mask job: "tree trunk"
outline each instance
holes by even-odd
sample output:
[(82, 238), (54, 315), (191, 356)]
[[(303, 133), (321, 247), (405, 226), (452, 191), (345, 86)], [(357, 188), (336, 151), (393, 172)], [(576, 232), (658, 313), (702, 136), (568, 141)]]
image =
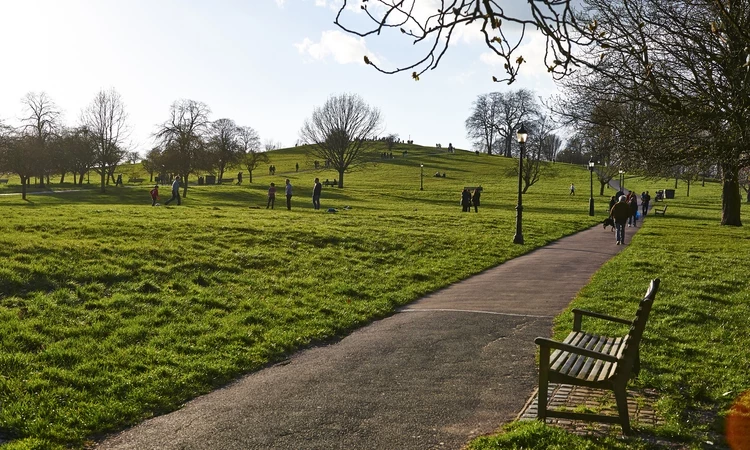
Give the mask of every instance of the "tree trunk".
[(22, 192), (22, 199), (25, 200), (26, 200), (27, 192), (27, 183), (28, 177), (21, 176)]
[(738, 167), (734, 164), (722, 164), (722, 171), (723, 175), (722, 186), (722, 212), (721, 225), (742, 226), (741, 219), (741, 202), (740, 187), (738, 179), (739, 171)]
[(248, 179), (249, 177), (249, 183), (252, 183), (253, 181), (252, 176), (252, 172), (253, 174), (252, 170), (248, 170), (249, 175)]
[(105, 185), (106, 185), (107, 178), (107, 174), (105, 170), (103, 169), (101, 172), (100, 176), (101, 182), (101, 193), (105, 193), (106, 191)]
[(341, 169), (339, 170), (338, 171), (339, 175), (338, 186), (339, 188), (343, 188), (344, 186), (344, 171), (345, 170)]
[(64, 184), (64, 183), (66, 172), (62, 172), (61, 175), (60, 184)]
[(187, 198), (188, 184), (188, 174), (184, 174), (181, 178), (183, 179), (181, 180), (184, 184), (183, 189), (183, 198)]

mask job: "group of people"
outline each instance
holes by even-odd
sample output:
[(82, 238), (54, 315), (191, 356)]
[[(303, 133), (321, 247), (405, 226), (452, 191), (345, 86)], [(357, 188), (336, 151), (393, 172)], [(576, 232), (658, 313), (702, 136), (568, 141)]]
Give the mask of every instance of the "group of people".
[(275, 175), (276, 169), (275, 165), (270, 165), (269, 168), (269, 175)]
[[(314, 210), (320, 210), (320, 200), (322, 189), (322, 185), (317, 177), (314, 180), (312, 199)], [(274, 209), (276, 190), (275, 183), (271, 182), (267, 195), (268, 197), (266, 209)], [(285, 179), (285, 187), (286, 205), (288, 210), (291, 210), (291, 201), (293, 194), (293, 187), (289, 179)]]
[(475, 212), (478, 212), (478, 207), (480, 204), (481, 189), (477, 187), (474, 189), (473, 194), (468, 188), (464, 188), (461, 195), (461, 200), (462, 212), (470, 212), (472, 206), (474, 206)]
[[(174, 179), (172, 183), (172, 191), (171, 189), (172, 197), (164, 203), (167, 205), (176, 199), (178, 205), (181, 205), (181, 199), (179, 191), (180, 187), (180, 182), (181, 178), (178, 174)], [(156, 202), (159, 200), (159, 185), (157, 184), (150, 192), (152, 200), (152, 206), (156, 206), (160, 205)]]
[(639, 217), (644, 217), (647, 213), (651, 197), (647, 191), (641, 193), (641, 210), (639, 213), (638, 204), (638, 198), (637, 194), (631, 191), (626, 195), (620, 190), (616, 195), (611, 197), (609, 207), (610, 217), (614, 220), (616, 232), (616, 239), (617, 245), (624, 244), (625, 234), (625, 226), (632, 227), (637, 226), (637, 221)]

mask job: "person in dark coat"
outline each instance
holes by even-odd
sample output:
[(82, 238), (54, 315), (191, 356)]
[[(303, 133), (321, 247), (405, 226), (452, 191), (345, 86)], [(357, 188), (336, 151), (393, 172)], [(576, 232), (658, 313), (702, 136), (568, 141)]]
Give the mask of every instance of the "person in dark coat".
[(314, 184), (312, 198), (313, 205), (315, 210), (319, 210), (320, 208), (320, 198), (322, 189), (322, 185), (319, 180), (320, 179), (316, 177), (314, 180)]
[(475, 188), (471, 199), (473, 207), (474, 205), (475, 213), (478, 212), (478, 207), (480, 204), (480, 199), (481, 191), (479, 188)]
[(619, 196), (619, 201), (614, 205), (610, 211), (611, 216), (615, 222), (617, 246), (618, 245), (624, 244), (625, 234), (625, 226), (631, 214), (630, 206), (626, 201), (626, 196)]
[(629, 204), (631, 212), (631, 215), (628, 221), (628, 226), (637, 226), (637, 218), (638, 208), (637, 195), (634, 194), (630, 196)]
[(464, 188), (462, 192), (461, 204), (462, 206), (462, 212), (470, 212), (471, 204), (471, 193), (468, 189)]

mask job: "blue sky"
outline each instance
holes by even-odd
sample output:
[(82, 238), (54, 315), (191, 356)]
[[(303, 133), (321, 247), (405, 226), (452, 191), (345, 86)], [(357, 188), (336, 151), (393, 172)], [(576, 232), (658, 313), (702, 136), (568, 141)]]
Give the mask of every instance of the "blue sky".
[[(157, 125), (167, 119), (171, 102), (184, 98), (202, 101), (212, 109), (212, 119), (229, 118), (257, 130), (263, 141), (270, 139), (286, 146), (294, 145), (303, 121), (332, 94), (356, 93), (382, 112), (385, 133), (396, 133), (419, 144), (451, 143), (460, 148), (471, 148), (463, 125), (478, 94), (525, 87), (546, 98), (556, 90), (542, 63), (543, 40), (534, 35), (524, 43), (522, 54), (528, 60), (518, 81), (511, 86), (490, 81), (492, 75), (502, 75), (497, 61), (487, 55), (487, 49), (470, 30), (457, 37), (437, 71), (428, 71), (417, 83), (406, 73), (386, 76), (363, 64), (364, 53), (388, 67), (401, 66), (413, 60), (411, 43), (397, 35), (364, 40), (344, 33), (333, 23), (340, 1), (324, 0), (124, 0), (1, 0), (0, 5), (0, 40), (3, 44), (3, 69), (0, 79), (0, 120), (15, 126), (23, 113), (21, 98), (29, 91), (45, 91), (64, 113), (64, 122), (72, 127), (78, 123), (80, 112), (99, 90), (114, 87), (122, 96), (130, 120), (130, 149), (143, 154), (155, 144), (151, 136)], [(356, 24), (363, 16), (354, 8), (347, 16), (349, 24)], [(419, 7), (431, 10), (439, 3), (434, 0), (418, 0)]]

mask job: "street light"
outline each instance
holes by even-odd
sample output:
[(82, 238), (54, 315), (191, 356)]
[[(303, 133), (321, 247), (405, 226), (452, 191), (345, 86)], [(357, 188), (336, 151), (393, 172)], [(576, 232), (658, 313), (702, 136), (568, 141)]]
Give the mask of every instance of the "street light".
[(594, 216), (594, 210), (593, 187), (593, 174), (595, 163), (591, 158), (588, 163), (588, 167), (590, 172), (590, 193), (589, 210), (589, 214), (590, 216)]
[(420, 189), (422, 192), (423, 188), (423, 171), (424, 165), (422, 164), (420, 164)]
[(622, 192), (624, 189), (624, 174), (625, 172), (621, 169), (619, 170), (620, 178), (620, 185), (619, 187)]
[(523, 123), (517, 131), (517, 140), (520, 146), (518, 176), (518, 197), (516, 211), (517, 211), (516, 218), (516, 231), (513, 242), (517, 244), (524, 244), (524, 240), (522, 232), (522, 177), (523, 161), (525, 146), (528, 135), (528, 133)]

